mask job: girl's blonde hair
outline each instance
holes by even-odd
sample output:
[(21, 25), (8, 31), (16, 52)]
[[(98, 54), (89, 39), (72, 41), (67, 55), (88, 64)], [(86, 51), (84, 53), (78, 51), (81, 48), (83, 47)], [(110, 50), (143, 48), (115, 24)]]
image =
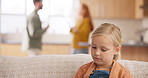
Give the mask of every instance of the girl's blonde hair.
[[(113, 24), (108, 23), (104, 23), (102, 24), (98, 27), (96, 28), (92, 34), (91, 38), (95, 37), (93, 36), (97, 36), (101, 35), (105, 36), (110, 39), (111, 39), (115, 46), (116, 47), (121, 47), (121, 44), (123, 40), (122, 41), (122, 37), (121, 32), (119, 28)], [(120, 56), (121, 52), (118, 52), (118, 54), (114, 55), (113, 59), (117, 60), (118, 59), (122, 56), (121, 55)]]

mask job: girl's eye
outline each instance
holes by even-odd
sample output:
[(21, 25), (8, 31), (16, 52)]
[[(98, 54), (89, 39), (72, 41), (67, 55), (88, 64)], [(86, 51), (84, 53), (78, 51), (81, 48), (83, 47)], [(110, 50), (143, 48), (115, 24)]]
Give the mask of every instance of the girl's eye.
[(107, 49), (102, 48), (101, 51), (103, 52), (107, 51)]
[(94, 46), (91, 47), (94, 49), (96, 49), (96, 47)]

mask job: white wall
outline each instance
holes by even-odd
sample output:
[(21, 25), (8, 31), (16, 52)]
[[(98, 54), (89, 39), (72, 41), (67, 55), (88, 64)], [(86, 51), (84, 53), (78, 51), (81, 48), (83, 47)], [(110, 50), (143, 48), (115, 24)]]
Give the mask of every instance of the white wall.
[[(144, 18), (142, 23), (144, 28), (148, 28), (148, 18)], [(144, 36), (144, 42), (148, 43), (148, 30), (147, 30)]]
[[(94, 19), (94, 22), (93, 20), (95, 27), (100, 25), (100, 24), (108, 22), (106, 23), (112, 23), (120, 27), (121, 31), (122, 31), (123, 37), (125, 43), (129, 41), (127, 40), (138, 40), (138, 39), (135, 32), (136, 32), (137, 29), (141, 28), (143, 24), (142, 20), (126, 19)], [(43, 37), (43, 42), (46, 43), (70, 43), (72, 39), (71, 35), (70, 34), (68, 35), (62, 35), (48, 34), (46, 33)], [(16, 34), (7, 35), (3, 35), (3, 40), (8, 40), (5, 42), (12, 42), (10, 41), (15, 42), (21, 42), (22, 38), (22, 34), (20, 34), (16, 33)]]
[[(120, 27), (121, 30), (123, 35), (124, 43), (127, 43), (129, 39), (130, 40), (134, 40), (137, 41), (138, 39), (138, 38), (135, 32), (142, 27), (142, 20), (125, 19), (94, 19), (94, 20), (93, 22), (95, 27), (96, 27), (103, 23), (112, 23)], [(71, 35), (45, 35), (43, 39), (44, 42), (48, 42), (51, 43), (49, 42), (54, 43), (70, 43), (72, 39)]]
[(137, 42), (138, 38), (139, 37), (137, 37), (135, 32), (140, 28), (142, 27), (142, 20), (127, 19), (95, 19), (94, 22), (95, 26), (98, 26), (103, 23), (110, 23), (114, 24), (120, 28), (122, 33), (123, 37), (125, 43), (129, 41), (127, 40), (136, 40)]
[(2, 14), (1, 17), (1, 32), (4, 33), (18, 33), (22, 32), (22, 30), (25, 26), (26, 28), (26, 16), (25, 15), (21, 15), (9, 14)]

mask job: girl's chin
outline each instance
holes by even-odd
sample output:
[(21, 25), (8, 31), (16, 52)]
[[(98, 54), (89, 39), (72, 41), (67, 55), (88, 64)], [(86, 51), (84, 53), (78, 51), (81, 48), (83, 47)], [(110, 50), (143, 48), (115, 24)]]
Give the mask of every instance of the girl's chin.
[(101, 66), (105, 64), (100, 62), (99, 62), (95, 62), (96, 65), (100, 65)]
[(97, 62), (102, 62), (103, 60), (99, 58), (94, 58), (94, 61)]
[(95, 63), (101, 65), (103, 64), (103, 61), (101, 60), (94, 60)]

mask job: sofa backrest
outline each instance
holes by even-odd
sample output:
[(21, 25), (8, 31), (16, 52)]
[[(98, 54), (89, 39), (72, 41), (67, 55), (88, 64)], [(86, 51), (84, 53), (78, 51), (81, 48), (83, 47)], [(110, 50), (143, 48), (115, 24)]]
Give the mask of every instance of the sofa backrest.
[[(44, 55), (33, 57), (16, 57), (4, 56), (0, 56), (0, 78), (73, 78), (76, 72), (80, 66), (84, 64), (92, 61), (91, 56), (86, 54), (78, 54), (74, 55)], [(123, 60), (119, 60), (118, 62), (125, 66), (131, 72), (133, 76), (133, 78), (144, 78), (148, 77), (148, 63), (146, 62), (133, 61)]]

